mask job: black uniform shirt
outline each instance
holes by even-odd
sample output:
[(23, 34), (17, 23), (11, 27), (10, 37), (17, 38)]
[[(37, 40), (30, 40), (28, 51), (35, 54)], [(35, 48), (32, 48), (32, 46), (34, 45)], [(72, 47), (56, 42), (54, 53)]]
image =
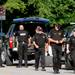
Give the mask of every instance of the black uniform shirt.
[(28, 43), (28, 32), (27, 31), (23, 31), (21, 30), (16, 33), (16, 34), (18, 38), (18, 42), (23, 42)]
[(45, 47), (45, 43), (47, 38), (45, 34), (43, 32), (42, 34), (36, 33), (33, 38), (33, 42), (34, 40), (35, 42), (40, 48), (44, 48)]
[(54, 29), (53, 28), (50, 32), (48, 37), (52, 38), (54, 40), (58, 40), (58, 41), (62, 40), (62, 39), (64, 36), (62, 31), (58, 30), (58, 31)]

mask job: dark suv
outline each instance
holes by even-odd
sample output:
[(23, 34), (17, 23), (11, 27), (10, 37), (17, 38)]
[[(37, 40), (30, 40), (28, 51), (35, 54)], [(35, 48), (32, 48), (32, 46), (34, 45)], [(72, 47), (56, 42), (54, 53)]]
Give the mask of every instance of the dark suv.
[(23, 18), (13, 19), (13, 23), (10, 27), (8, 31), (7, 35), (9, 39), (8, 41), (10, 42), (8, 43), (9, 45), (8, 44), (9, 54), (8, 52), (9, 57), (11, 60), (12, 62), (14, 58), (14, 60), (18, 59), (18, 52), (17, 54), (18, 50), (18, 44), (17, 37), (14, 36), (14, 34), (17, 30), (18, 32), (18, 28), (20, 24), (23, 24), (25, 26), (25, 30), (27, 30), (28, 31), (30, 36), (31, 36), (31, 44), (32, 42), (31, 46), (28, 47), (28, 60), (34, 59), (35, 55), (34, 47), (32, 41), (32, 37), (33, 37), (35, 33), (35, 29), (37, 25), (40, 25), (44, 27), (45, 30), (45, 24), (48, 24), (49, 22), (49, 20), (44, 18), (34, 17), (30, 17), (26, 18)]

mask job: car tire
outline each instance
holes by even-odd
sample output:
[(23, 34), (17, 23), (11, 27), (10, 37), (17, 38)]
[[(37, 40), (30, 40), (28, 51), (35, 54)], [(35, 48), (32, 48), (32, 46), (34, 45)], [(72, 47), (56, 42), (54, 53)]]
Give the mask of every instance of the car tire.
[(6, 58), (6, 53), (7, 52), (3, 51), (1, 53), (1, 59), (3, 63), (5, 62)]

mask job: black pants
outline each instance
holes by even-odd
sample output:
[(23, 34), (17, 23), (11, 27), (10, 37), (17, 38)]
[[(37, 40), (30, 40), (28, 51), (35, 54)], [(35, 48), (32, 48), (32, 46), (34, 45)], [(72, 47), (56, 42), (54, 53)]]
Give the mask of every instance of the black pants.
[(22, 63), (22, 59), (24, 55), (24, 57), (25, 66), (27, 66), (27, 44), (19, 43), (18, 51), (19, 59), (19, 64), (21, 67)]
[(53, 59), (53, 68), (54, 72), (56, 69), (58, 72), (61, 66), (61, 62), (62, 50), (62, 46), (57, 45), (53, 45), (52, 47)]
[(72, 63), (71, 65), (75, 71), (75, 49), (72, 49), (70, 53), (71, 55), (71, 62), (72, 60), (71, 64)]
[(38, 68), (39, 66), (39, 62), (41, 57), (41, 64), (42, 68), (45, 68), (45, 49), (43, 48), (37, 48), (39, 49), (35, 49), (35, 68)]

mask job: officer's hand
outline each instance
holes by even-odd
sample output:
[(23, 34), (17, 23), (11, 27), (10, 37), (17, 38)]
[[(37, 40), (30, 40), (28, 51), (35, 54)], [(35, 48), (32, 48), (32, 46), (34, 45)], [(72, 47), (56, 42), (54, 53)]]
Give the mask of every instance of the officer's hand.
[(62, 44), (64, 42), (62, 40), (58, 42)]
[(28, 47), (32, 45), (30, 44), (28, 44)]
[(39, 48), (39, 46), (37, 45), (34, 47)]
[(58, 40), (55, 41), (57, 45), (59, 42)]
[(66, 39), (64, 39), (63, 39), (58, 42), (62, 44), (65, 40)]
[(68, 50), (65, 52), (68, 54), (71, 52)]

